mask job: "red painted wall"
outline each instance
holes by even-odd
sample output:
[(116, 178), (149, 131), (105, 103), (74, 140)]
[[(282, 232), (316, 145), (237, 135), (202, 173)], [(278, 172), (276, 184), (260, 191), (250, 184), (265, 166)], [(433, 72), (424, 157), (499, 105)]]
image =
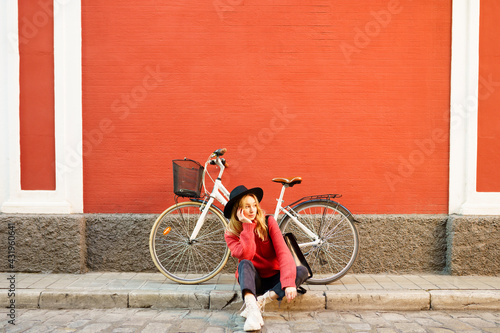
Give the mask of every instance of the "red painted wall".
[(51, 6), (42, 5), (42, 1), (36, 3), (26, 0), (18, 0), (19, 27), (20, 83), (20, 150), (21, 172), (21, 190), (56, 190), (55, 163), (54, 90), (54, 68), (53, 11)]
[(500, 192), (500, 174), (497, 169), (500, 164), (500, 124), (498, 120), (498, 105), (500, 105), (500, 64), (498, 60), (500, 53), (500, 46), (498, 42), (498, 38), (497, 27), (500, 16), (500, 3), (492, 0), (481, 0), (480, 9), (480, 33), (479, 56), (479, 79), (478, 102), (478, 143), (477, 166), (477, 191), (482, 192)]
[(301, 175), (305, 181), (287, 192), (287, 203), (304, 195), (324, 193), (343, 193), (341, 201), (355, 213), (446, 213), (448, 198), (448, 142), (451, 23), (451, 1), (351, 1), (254, 1), (232, 0), (166, 2), (121, 0), (82, 0), (83, 45), (84, 199), (85, 213), (159, 213), (173, 203), (171, 159), (187, 157), (203, 162), (214, 149), (228, 147), (227, 159), (233, 166), (227, 170), (224, 181), (229, 189), (241, 184), (264, 187), (264, 208), (272, 213), (280, 187), (270, 181), (272, 177)]

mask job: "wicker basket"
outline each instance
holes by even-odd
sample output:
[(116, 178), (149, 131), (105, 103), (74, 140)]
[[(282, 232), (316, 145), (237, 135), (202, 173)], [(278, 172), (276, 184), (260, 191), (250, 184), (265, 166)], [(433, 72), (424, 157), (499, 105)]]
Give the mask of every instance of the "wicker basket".
[(203, 166), (199, 163), (193, 160), (184, 158), (186, 159), (181, 159), (173, 160), (173, 162), (174, 193), (179, 196), (184, 197), (200, 197), (202, 184), (203, 170)]

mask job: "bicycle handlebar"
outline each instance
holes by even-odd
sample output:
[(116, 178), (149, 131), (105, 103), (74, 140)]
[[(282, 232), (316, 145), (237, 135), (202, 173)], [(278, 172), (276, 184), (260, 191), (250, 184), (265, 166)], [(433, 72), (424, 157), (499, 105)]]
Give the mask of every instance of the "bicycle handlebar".
[(227, 151), (227, 149), (225, 148), (221, 148), (223, 149), (217, 149), (217, 150), (213, 152), (213, 156), (214, 155), (219, 157), (224, 155)]
[(227, 148), (222, 148), (214, 151), (209, 157), (205, 163), (205, 167), (204, 167), (202, 180), (204, 189), (207, 194), (210, 193), (207, 189), (205, 183), (205, 175), (208, 174), (208, 177), (213, 181), (211, 182), (215, 182), (208, 171), (207, 168), (208, 165), (216, 165), (220, 167), (219, 175), (218, 178), (219, 181), (224, 171), (224, 169), (228, 167), (228, 163), (225, 159), (220, 156), (222, 156), (227, 152)]
[(223, 158), (221, 158), (220, 157), (224, 155), (227, 151), (227, 149), (225, 148), (220, 148), (222, 149), (218, 149), (211, 154), (209, 158), (210, 159), (214, 157), (216, 157), (218, 160), (220, 158), (220, 159), (221, 163), (225, 166), (223, 167), (228, 167), (228, 165), (227, 161)]

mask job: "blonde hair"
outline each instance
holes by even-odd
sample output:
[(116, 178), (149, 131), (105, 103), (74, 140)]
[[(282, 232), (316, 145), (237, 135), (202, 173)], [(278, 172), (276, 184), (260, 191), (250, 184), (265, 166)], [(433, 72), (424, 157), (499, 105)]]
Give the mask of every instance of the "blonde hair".
[(256, 203), (257, 209), (257, 213), (255, 219), (256, 227), (255, 232), (263, 242), (268, 239), (268, 229), (265, 216), (265, 212), (261, 209), (260, 204), (257, 198), (254, 194), (248, 194), (241, 198), (239, 202), (233, 206), (231, 213), (231, 217), (228, 225), (226, 230), (231, 233), (239, 237), (240, 234), (243, 229), (242, 223), (237, 218), (237, 211), (239, 208), (243, 208), (243, 204), (244, 200), (248, 195), (254, 198)]

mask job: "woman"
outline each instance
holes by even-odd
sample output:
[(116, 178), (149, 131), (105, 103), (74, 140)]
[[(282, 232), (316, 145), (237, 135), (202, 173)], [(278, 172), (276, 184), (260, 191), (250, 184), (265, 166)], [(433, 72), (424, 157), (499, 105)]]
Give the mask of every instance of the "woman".
[(308, 273), (304, 267), (297, 267), (285, 242), (276, 221), (272, 216), (266, 217), (259, 204), (263, 196), (262, 188), (253, 188), (249, 190), (241, 184), (230, 193), (230, 199), (224, 210), (224, 214), (230, 221), (224, 236), (233, 257), (239, 260), (238, 269), (236, 273), (246, 308), (240, 315), (246, 317), (244, 331), (259, 330), (263, 324), (261, 309), (265, 304), (275, 300), (281, 300), (284, 296), (289, 302), (297, 296), (297, 287), (307, 279)]

